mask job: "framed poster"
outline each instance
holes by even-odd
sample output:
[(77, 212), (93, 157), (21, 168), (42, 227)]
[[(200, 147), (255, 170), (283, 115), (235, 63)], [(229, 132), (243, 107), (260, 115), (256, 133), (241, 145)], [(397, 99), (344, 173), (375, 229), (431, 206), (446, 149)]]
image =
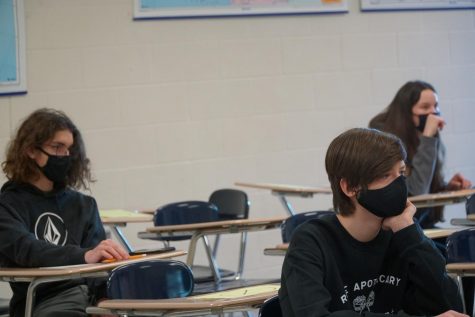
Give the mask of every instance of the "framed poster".
[(23, 0), (0, 0), (0, 94), (26, 93), (26, 71), (25, 34), (24, 11)]
[(134, 0), (134, 19), (161, 18), (198, 17), (223, 16), (261, 15), (284, 14), (324, 13), (337, 12), (348, 12), (347, 0)]
[(435, 9), (466, 9), (475, 8), (475, 0), (361, 0), (361, 11), (399, 10), (412, 10)]

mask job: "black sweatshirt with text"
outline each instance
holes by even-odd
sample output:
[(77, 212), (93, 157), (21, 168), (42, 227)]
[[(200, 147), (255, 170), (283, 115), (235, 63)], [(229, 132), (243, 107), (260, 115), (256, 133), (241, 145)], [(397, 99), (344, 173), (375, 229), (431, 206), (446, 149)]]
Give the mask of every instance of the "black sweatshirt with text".
[(425, 236), (418, 225), (411, 225), (395, 233), (383, 230), (372, 241), (364, 243), (356, 240), (345, 230), (335, 215), (331, 215), (312, 220), (300, 226), (293, 236), (282, 269), (281, 287), (279, 297), (284, 317), (337, 317), (366, 316), (371, 317), (392, 315), (403, 316), (434, 316), (451, 309), (462, 312), (462, 304), (456, 284), (446, 273), (445, 260), (430, 240)]

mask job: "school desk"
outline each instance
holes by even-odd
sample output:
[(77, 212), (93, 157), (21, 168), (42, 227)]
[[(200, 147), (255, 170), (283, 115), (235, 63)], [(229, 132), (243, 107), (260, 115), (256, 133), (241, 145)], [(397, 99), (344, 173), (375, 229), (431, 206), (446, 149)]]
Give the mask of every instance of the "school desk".
[(440, 206), (459, 203), (465, 202), (467, 198), (475, 193), (475, 189), (465, 189), (461, 190), (444, 192), (429, 194), (420, 195), (409, 197), (409, 200), (418, 208), (429, 207)]
[(30, 268), (0, 268), (0, 280), (7, 282), (29, 282), (27, 293), (25, 311), (25, 317), (30, 317), (32, 313), (32, 309), (34, 305), (34, 299), (36, 288), (40, 285), (45, 283), (89, 277), (107, 277), (109, 271), (118, 266), (129, 263), (155, 259), (162, 259), (182, 256), (187, 253), (183, 251), (174, 251), (158, 254), (148, 255), (139, 258), (107, 263), (83, 264), (76, 265), (52, 267)]
[(466, 312), (466, 306), (464, 292), (463, 290), (462, 277), (467, 276), (475, 276), (475, 263), (473, 262), (468, 262), (466, 263), (450, 263), (446, 265), (446, 269), (449, 274), (451, 274), (455, 275), (457, 284), (462, 298), (464, 312)]
[[(451, 234), (458, 231), (464, 229), (462, 228), (446, 228), (442, 229), (423, 229), (424, 233), (428, 238), (433, 239), (448, 237)], [(274, 247), (269, 247), (264, 249), (264, 253), (265, 255), (274, 256), (285, 256), (286, 253), (289, 245), (289, 243), (281, 243), (283, 244), (279, 244)]]
[[(291, 185), (260, 183), (250, 183), (236, 182), (235, 185), (240, 186), (261, 189), (266, 189), (271, 190), (272, 194), (277, 195), (283, 205), (290, 215), (294, 215), (295, 213), (292, 207), (286, 198), (286, 196), (292, 195), (307, 198), (313, 197), (314, 194), (331, 194), (332, 192), (330, 188), (326, 187), (308, 187)], [(475, 189), (465, 189), (461, 190), (412, 196), (408, 199), (418, 208), (439, 206), (459, 203), (464, 202), (467, 198), (475, 193)]]
[(313, 197), (314, 194), (332, 194), (331, 188), (327, 187), (309, 187), (293, 185), (278, 184), (264, 183), (256, 183), (236, 182), (235, 185), (237, 186), (253, 188), (270, 190), (272, 194), (277, 196), (286, 210), (290, 215), (294, 215), (295, 213), (291, 204), (287, 200), (286, 196), (297, 196), (307, 198)]
[(111, 230), (121, 244), (129, 253), (134, 251), (126, 238), (121, 230), (121, 227), (125, 227), (127, 223), (149, 222), (153, 221), (153, 216), (149, 214), (142, 213), (124, 210), (118, 209), (112, 209), (110, 210), (100, 210), (99, 213), (103, 224), (109, 226)]
[(88, 314), (100, 314), (124, 316), (183, 316), (222, 315), (233, 312), (244, 311), (254, 309), (262, 304), (267, 299), (276, 295), (281, 284), (262, 284), (201, 295), (170, 299), (146, 300), (106, 300), (98, 303), (97, 307), (90, 307), (86, 310)]
[[(158, 238), (162, 238), (171, 237), (175, 235), (190, 235), (191, 237), (189, 245), (188, 254), (186, 263), (192, 268), (196, 249), (197, 241), (202, 238), (206, 241), (208, 235), (236, 233), (267, 230), (270, 229), (279, 228), (282, 223), (287, 217), (283, 216), (278, 217), (232, 220), (198, 223), (178, 225), (160, 226), (151, 227), (146, 229), (147, 233), (151, 234)], [(206, 252), (212, 274), (216, 283), (221, 282), (221, 277), (217, 263), (209, 247), (205, 247)]]

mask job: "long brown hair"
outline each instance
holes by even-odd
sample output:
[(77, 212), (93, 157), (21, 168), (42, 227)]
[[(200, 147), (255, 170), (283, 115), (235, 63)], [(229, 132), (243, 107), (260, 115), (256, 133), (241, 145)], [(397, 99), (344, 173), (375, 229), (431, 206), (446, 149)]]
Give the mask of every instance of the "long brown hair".
[(22, 123), (18, 129), (16, 135), (10, 142), (7, 148), (6, 155), (6, 159), (2, 164), (2, 168), (7, 178), (16, 182), (27, 183), (39, 177), (39, 169), (34, 161), (28, 155), (28, 151), (35, 148), (40, 147), (46, 142), (54, 137), (55, 133), (62, 130), (69, 130), (73, 136), (74, 142), (70, 149), (71, 163), (71, 167), (66, 178), (66, 185), (76, 189), (82, 188), (89, 189), (89, 183), (93, 182), (90, 170), (90, 161), (87, 157), (85, 147), (81, 133), (69, 117), (64, 112), (53, 109), (45, 108), (41, 108), (30, 114)]
[[(412, 109), (419, 100), (422, 92), (428, 89), (436, 93), (435, 88), (430, 84), (426, 82), (417, 80), (418, 81), (409, 81), (400, 88), (387, 108), (370, 120), (369, 127), (378, 129), (387, 132), (392, 133), (401, 138), (406, 147), (408, 158), (407, 164), (410, 171), (412, 160), (416, 152), (420, 142), (417, 130), (412, 118)], [(442, 172), (443, 160), (443, 155), (438, 155), (434, 175), (430, 188), (430, 192), (438, 192), (444, 189), (444, 184)], [(443, 207), (436, 207), (434, 219), (437, 221), (442, 219), (442, 213)], [(435, 137), (440, 139), (438, 133)]]
[(398, 162), (406, 159), (406, 152), (400, 139), (394, 135), (374, 129), (360, 128), (355, 128), (347, 131), (336, 137), (330, 144), (326, 154), (325, 163), (326, 169), (333, 193), (333, 203), (335, 211), (343, 215), (348, 215), (353, 213), (355, 207), (349, 197), (345, 195), (340, 186), (340, 182), (343, 178), (347, 181), (349, 188), (366, 190), (369, 184), (389, 171)]

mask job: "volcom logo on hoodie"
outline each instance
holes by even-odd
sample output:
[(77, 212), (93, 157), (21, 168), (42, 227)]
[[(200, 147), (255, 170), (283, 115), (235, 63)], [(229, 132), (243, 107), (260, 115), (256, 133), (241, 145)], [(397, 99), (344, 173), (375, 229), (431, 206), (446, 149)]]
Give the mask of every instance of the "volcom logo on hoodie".
[(46, 241), (52, 244), (57, 245), (64, 246), (67, 240), (68, 233), (61, 217), (53, 213), (48, 212), (42, 214), (37, 220), (35, 227), (35, 235), (37, 239)]

